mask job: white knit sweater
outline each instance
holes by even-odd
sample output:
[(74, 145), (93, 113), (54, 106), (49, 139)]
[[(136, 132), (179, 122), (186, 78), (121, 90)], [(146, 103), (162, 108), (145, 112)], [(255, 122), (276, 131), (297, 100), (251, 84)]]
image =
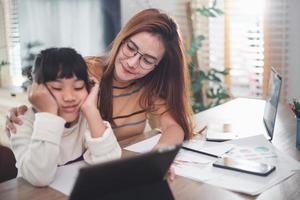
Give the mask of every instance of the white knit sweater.
[(18, 176), (21, 176), (35, 186), (46, 186), (54, 179), (58, 165), (63, 165), (68, 162), (76, 159), (83, 155), (85, 161), (90, 164), (98, 163), (121, 157), (121, 149), (109, 123), (105, 122), (107, 128), (102, 136), (98, 138), (92, 138), (86, 120), (81, 113), (78, 122), (78, 123), (69, 128), (64, 127), (65, 123), (64, 119), (56, 115), (48, 113), (34, 113), (31, 107), (24, 115), (20, 116), (23, 122), (23, 125), (16, 125), (17, 129), (16, 134), (12, 134), (10, 140), (12, 149), (17, 161), (16, 165), (18, 169)]

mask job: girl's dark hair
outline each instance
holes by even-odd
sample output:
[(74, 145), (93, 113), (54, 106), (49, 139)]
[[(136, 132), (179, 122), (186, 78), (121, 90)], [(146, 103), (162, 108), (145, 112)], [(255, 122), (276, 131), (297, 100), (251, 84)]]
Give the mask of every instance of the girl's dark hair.
[(51, 81), (53, 81), (59, 78), (71, 78), (75, 76), (80, 80), (84, 80), (87, 90), (89, 89), (89, 82), (87, 70), (87, 66), (82, 56), (75, 51), (74, 49), (70, 48), (49, 48), (42, 51), (37, 55), (33, 68), (32, 79), (39, 84), (45, 83)]

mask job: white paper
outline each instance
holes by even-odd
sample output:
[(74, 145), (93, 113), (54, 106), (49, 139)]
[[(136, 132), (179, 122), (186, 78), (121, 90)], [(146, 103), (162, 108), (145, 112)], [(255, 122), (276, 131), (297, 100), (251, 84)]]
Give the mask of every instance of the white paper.
[(216, 160), (216, 158), (193, 152), (187, 150), (181, 149), (174, 161), (173, 164), (175, 170), (175, 174), (189, 178), (195, 180), (200, 180), (202, 181), (211, 179), (216, 177), (211, 174), (206, 174), (204, 169), (211, 168), (212, 163)]
[(83, 161), (79, 161), (74, 163), (58, 167), (55, 179), (49, 186), (69, 196), (75, 183), (77, 177), (79, 172), (79, 169), (87, 165), (88, 164)]
[(183, 147), (196, 150), (202, 152), (204, 152), (220, 157), (232, 149), (235, 146), (232, 144), (226, 144), (211, 142), (200, 140), (196, 140), (192, 139), (183, 143)]
[[(209, 180), (215, 178), (217, 178), (218, 174), (205, 173), (207, 172), (203, 169), (212, 169), (212, 164), (216, 159), (215, 157), (207, 156), (203, 154), (183, 149), (181, 149), (175, 159), (173, 164), (175, 169), (175, 174), (196, 180), (202, 180), (200, 181)], [(221, 143), (210, 142), (201, 140), (188, 140), (190, 141), (184, 142), (183, 146), (204, 152), (210, 153), (214, 155), (221, 156), (223, 155), (234, 147), (233, 143), (224, 145)], [(132, 151), (139, 153), (142, 153), (151, 150), (158, 141), (161, 135), (157, 135), (150, 138), (129, 146), (124, 149)]]
[(232, 157), (241, 158), (243, 159), (254, 160), (267, 163), (273, 165), (274, 165), (278, 168), (279, 167), (283, 170), (288, 170), (295, 171), (300, 170), (300, 163), (289, 156), (281, 152), (277, 149), (262, 135), (259, 135), (242, 139), (240, 139), (229, 141), (224, 143), (229, 144), (234, 144), (236, 147), (236, 149), (233, 149), (228, 155)]
[[(175, 173), (180, 176), (181, 176), (227, 189), (252, 195), (257, 195), (269, 188), (293, 175), (295, 170), (300, 170), (300, 163), (276, 149), (263, 135), (256, 136), (219, 143), (214, 143), (205, 141), (191, 140), (189, 144), (195, 148), (208, 149), (212, 153), (219, 151), (220, 155), (231, 149), (227, 155), (233, 157), (254, 160), (271, 164), (276, 166), (276, 170), (266, 177), (262, 177), (254, 175), (213, 167), (212, 164), (216, 159), (216, 158), (193, 152), (181, 149), (174, 162)], [(69, 165), (59, 167), (55, 179), (49, 186), (67, 195), (70, 195), (72, 189), (80, 168), (87, 165), (83, 160)], [(157, 135), (150, 138), (125, 148), (125, 149), (141, 153), (150, 151), (158, 141), (161, 135)]]
[[(228, 153), (228, 156), (246, 159), (254, 160), (274, 165), (276, 166), (276, 170), (266, 177), (262, 177), (230, 170), (213, 167), (212, 163), (217, 159), (206, 156), (207, 163), (205, 165), (205, 155), (193, 154), (193, 156), (187, 155), (183, 155), (185, 158), (191, 162), (175, 163), (175, 174), (198, 181), (221, 187), (227, 189), (252, 195), (257, 195), (276, 184), (286, 179), (294, 174), (294, 170), (300, 170), (300, 163), (288, 156), (282, 153), (278, 150), (262, 135), (256, 136), (220, 143), (224, 145), (231, 144), (236, 146)], [(197, 165), (197, 164), (192, 162), (199, 162), (204, 162)], [(186, 153), (191, 154), (191, 151)]]
[(277, 169), (267, 177), (262, 177), (249, 174), (242, 173), (230, 170), (226, 170), (218, 168), (212, 167), (212, 171), (209, 173), (214, 173), (212, 174), (216, 175), (218, 174), (217, 178), (211, 179), (204, 182), (212, 185), (217, 186), (234, 191), (239, 192), (240, 192), (251, 195), (257, 195), (266, 190), (274, 185), (279, 183), (284, 180), (293, 175), (294, 173), (290, 171), (285, 171), (279, 172)]
[(154, 136), (142, 141), (126, 147), (124, 149), (135, 152), (140, 153), (144, 153), (152, 150), (153, 148), (158, 142), (161, 136), (161, 134), (158, 134)]
[[(69, 196), (75, 183), (77, 177), (79, 172), (79, 169), (87, 165), (88, 164), (83, 161), (78, 162), (67, 165), (58, 167), (55, 179), (49, 186)], [(125, 149), (136, 152), (143, 153), (151, 150), (157, 143), (161, 135), (162, 134), (158, 134), (158, 135), (152, 137), (148, 139), (130, 146), (126, 147)]]

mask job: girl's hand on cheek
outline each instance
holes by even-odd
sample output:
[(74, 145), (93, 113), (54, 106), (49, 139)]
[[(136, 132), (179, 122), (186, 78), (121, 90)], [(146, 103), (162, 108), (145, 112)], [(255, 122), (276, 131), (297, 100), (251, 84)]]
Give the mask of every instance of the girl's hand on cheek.
[(93, 77), (90, 77), (91, 85), (92, 85), (89, 93), (85, 100), (81, 106), (81, 110), (85, 113), (92, 111), (96, 109), (97, 110), (98, 95), (99, 91), (99, 87), (100, 85), (99, 80)]
[(41, 84), (33, 83), (32, 85), (28, 87), (28, 99), (29, 101), (38, 112), (47, 112), (52, 113), (57, 115), (58, 111), (58, 105), (55, 98), (54, 97), (49, 90), (45, 84)]

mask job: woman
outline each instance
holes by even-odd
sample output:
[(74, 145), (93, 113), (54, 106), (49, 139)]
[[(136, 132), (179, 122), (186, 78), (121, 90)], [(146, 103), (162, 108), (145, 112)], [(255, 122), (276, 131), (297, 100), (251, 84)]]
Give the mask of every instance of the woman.
[[(118, 140), (125, 139), (143, 132), (147, 118), (161, 129), (162, 135), (156, 147), (179, 143), (192, 136), (192, 132), (191, 117), (192, 113), (189, 101), (189, 95), (190, 83), (188, 75), (188, 69), (183, 50), (182, 40), (177, 26), (173, 19), (156, 9), (146, 9), (135, 15), (125, 26), (116, 37), (112, 44), (111, 49), (108, 54), (102, 57), (89, 57), (85, 59), (88, 66), (89, 75), (97, 78), (101, 82), (98, 103), (98, 108), (103, 119), (110, 122)], [(7, 128), (13, 131), (14, 129), (12, 122), (18, 123), (20, 121), (16, 117), (22, 109), (14, 108), (10, 110), (10, 116), (7, 122)]]

